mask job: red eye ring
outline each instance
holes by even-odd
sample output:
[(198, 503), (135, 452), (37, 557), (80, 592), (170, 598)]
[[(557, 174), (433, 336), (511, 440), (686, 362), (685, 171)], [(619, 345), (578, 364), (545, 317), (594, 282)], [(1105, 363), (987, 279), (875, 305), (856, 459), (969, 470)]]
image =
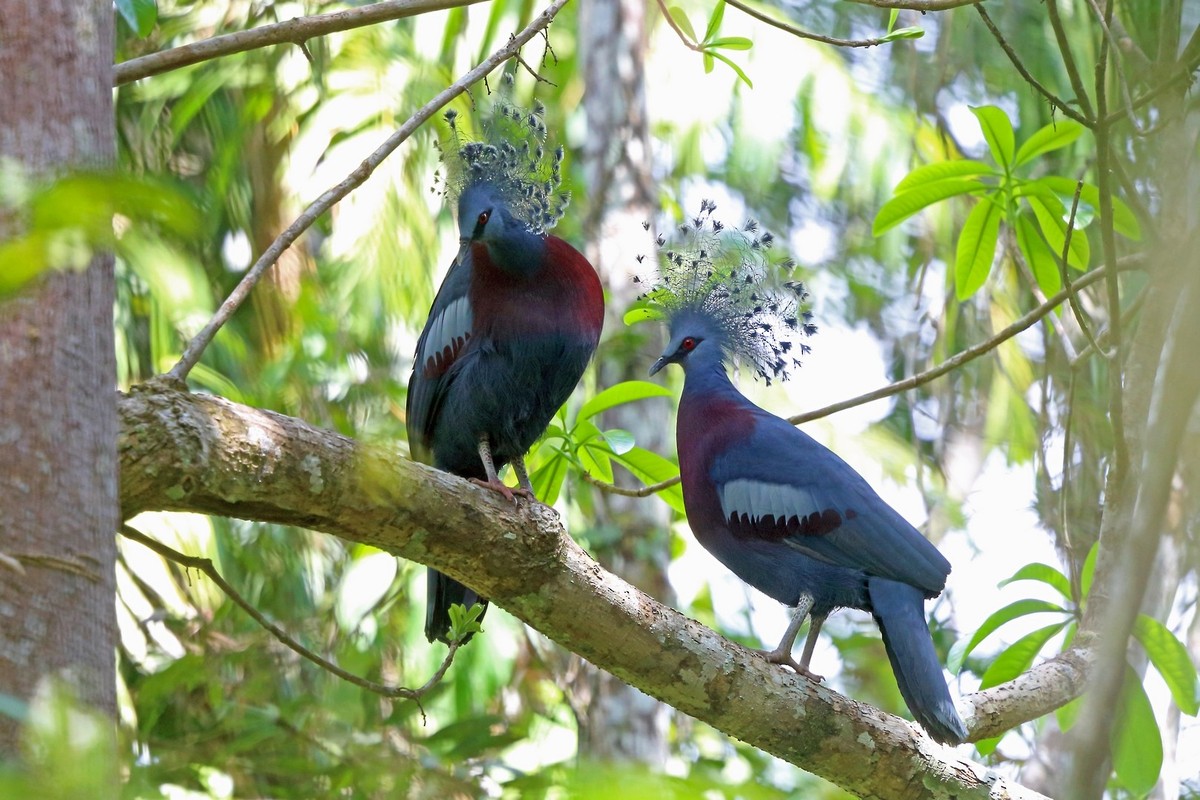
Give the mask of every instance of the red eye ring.
[(685, 352), (691, 352), (697, 345), (697, 340), (693, 337), (688, 336), (683, 339), (679, 348)]

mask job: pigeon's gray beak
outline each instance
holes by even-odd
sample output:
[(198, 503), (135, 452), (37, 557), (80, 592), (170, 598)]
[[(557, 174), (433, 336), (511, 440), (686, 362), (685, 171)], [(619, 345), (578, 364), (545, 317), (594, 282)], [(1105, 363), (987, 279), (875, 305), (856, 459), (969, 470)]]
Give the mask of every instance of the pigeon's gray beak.
[(662, 369), (669, 363), (668, 359), (664, 356), (659, 358), (651, 367), (649, 371), (649, 376), (653, 376)]

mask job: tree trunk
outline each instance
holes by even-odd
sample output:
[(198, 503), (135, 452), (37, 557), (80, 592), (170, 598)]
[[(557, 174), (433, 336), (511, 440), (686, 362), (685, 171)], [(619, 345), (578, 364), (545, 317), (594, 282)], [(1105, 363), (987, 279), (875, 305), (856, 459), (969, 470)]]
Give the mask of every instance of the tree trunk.
[[(0, 300), (0, 547), (0, 693), (30, 701), (44, 677), (66, 679), (82, 699), (110, 717), (116, 717), (114, 532), (117, 521), (117, 421), (113, 327), (113, 272), (111, 255), (100, 255), (83, 270), (50, 271), (15, 297)], [(33, 182), (48, 180), (74, 167), (110, 164), (114, 151), (111, 75), (113, 52), (113, 8), (111, 2), (67, 0), (5, 0), (0, 9), (0, 162)], [(0, 714), (0, 757), (15, 753), (21, 730), (12, 718)], [(0, 205), (0, 240), (24, 233), (19, 215)]]
[[(620, 314), (638, 294), (629, 276), (639, 253), (652, 254), (653, 242), (640, 223), (652, 220), (657, 206), (650, 182), (650, 152), (643, 76), (646, 29), (646, 4), (627, 0), (587, 0), (580, 7), (580, 32), (586, 88), (583, 102), (590, 132), (583, 153), (591, 203), (584, 223), (587, 254), (610, 293), (606, 323), (608, 357), (601, 365), (601, 387), (646, 376), (650, 349), (624, 326)], [(660, 769), (666, 761), (669, 708), (609, 674), (585, 663), (572, 682), (573, 704), (579, 726), (580, 755), (584, 760), (637, 761)], [(659, 500), (605, 495), (599, 499), (595, 524), (621, 530), (619, 539), (595, 552), (601, 563), (655, 598), (670, 604), (670, 589), (666, 579), (669, 513)], [(605, 427), (630, 430), (639, 446), (665, 454), (671, 449), (666, 429), (670, 411), (665, 403), (652, 415), (643, 403), (633, 407), (619, 407), (604, 414)]]

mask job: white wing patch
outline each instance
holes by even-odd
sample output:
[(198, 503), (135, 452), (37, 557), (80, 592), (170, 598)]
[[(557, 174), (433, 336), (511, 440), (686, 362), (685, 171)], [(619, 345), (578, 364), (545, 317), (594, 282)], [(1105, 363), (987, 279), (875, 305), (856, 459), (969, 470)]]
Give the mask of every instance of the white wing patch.
[(463, 296), (455, 300), (440, 314), (430, 322), (424, 348), (425, 364), (424, 368), (427, 373), (441, 371), (454, 357), (470, 338), (473, 321), (473, 314), (467, 297)]
[(794, 517), (802, 520), (809, 515), (821, 512), (808, 490), (791, 485), (743, 479), (727, 482), (723, 487), (720, 498), (724, 518), (747, 516), (752, 523), (771, 515), (778, 522)]

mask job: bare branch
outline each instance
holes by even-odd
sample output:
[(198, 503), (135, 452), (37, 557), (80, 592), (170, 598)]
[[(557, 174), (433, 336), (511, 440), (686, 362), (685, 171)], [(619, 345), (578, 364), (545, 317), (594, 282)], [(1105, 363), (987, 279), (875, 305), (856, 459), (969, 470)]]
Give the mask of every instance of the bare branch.
[(981, 4), (984, 0), (850, 0), (853, 2), (878, 8), (914, 10), (922, 13), (944, 11), (964, 6)]
[(1094, 116), (1090, 100), (1083, 83), (1074, 58), (1058, 8), (1057, 0), (1047, 0), (1046, 4), (1048, 16), (1055, 34), (1056, 40), (1073, 90), (1076, 94), (1076, 100), (1086, 117), (1090, 118)]
[(297, 18), (248, 30), (222, 35), (133, 59), (113, 65), (113, 85), (117, 86), (205, 61), (281, 43), (291, 43), (302, 46), (308, 39), (337, 32), (443, 9), (469, 5), (482, 0), (383, 0), (369, 5), (330, 13)]
[(568, 0), (554, 1), (522, 31), (511, 38), (509, 42), (423, 106), (340, 183), (323, 193), (291, 224), (268, 247), (222, 304), (207, 325), (189, 343), (181, 359), (167, 374), (168, 379), (178, 383), (185, 379), (217, 332), (245, 300), (267, 269), (275, 263), (286, 249), (325, 212), (367, 179), (380, 164), (421, 125), (447, 104), (506, 60), (514, 56), (526, 42), (549, 24)]
[(840, 47), (861, 48), (871, 47), (889, 43), (888, 39), (878, 38), (855, 40), (849, 40), (808, 32), (782, 21), (773, 18), (747, 5), (739, 0), (726, 0), (727, 4), (763, 22), (800, 38), (815, 41)]
[(987, 13), (983, 5), (979, 4), (975, 7), (983, 22), (1023, 79), (1048, 100), (1052, 106), (1068, 117), (1086, 126), (1090, 127), (1094, 124), (1088, 117), (1069, 106), (1066, 101), (1059, 97), (1042, 84), (1030, 73), (1006, 39)]
[(210, 559), (186, 555), (146, 535), (127, 524), (122, 524), (120, 531), (123, 536), (137, 542), (181, 566), (201, 572), (211, 580), (237, 605), (280, 642), (301, 656), (334, 675), (352, 684), (384, 697), (412, 700), (420, 705), (420, 699), (441, 681), (462, 643), (457, 641), (451, 644), (441, 665), (426, 683), (416, 689), (398, 686), (390, 686), (365, 679), (346, 670), (302, 645), (279, 626), (269, 620), (251, 603), (223, 578)]
[(746, 742), (836, 782), (851, 792), (877, 797), (940, 798), (953, 795), (997, 798), (1041, 797), (930, 741), (915, 725), (845, 697), (783, 669), (663, 605), (601, 568), (565, 533), (555, 513), (535, 503), (510, 504), (461, 479), (275, 413), (244, 407), (217, 397), (144, 387), (119, 399), (122, 511), (127, 515), (144, 509), (186, 510), (297, 525), (368, 544), (433, 567), (463, 581), (570, 650), (642, 690)]

